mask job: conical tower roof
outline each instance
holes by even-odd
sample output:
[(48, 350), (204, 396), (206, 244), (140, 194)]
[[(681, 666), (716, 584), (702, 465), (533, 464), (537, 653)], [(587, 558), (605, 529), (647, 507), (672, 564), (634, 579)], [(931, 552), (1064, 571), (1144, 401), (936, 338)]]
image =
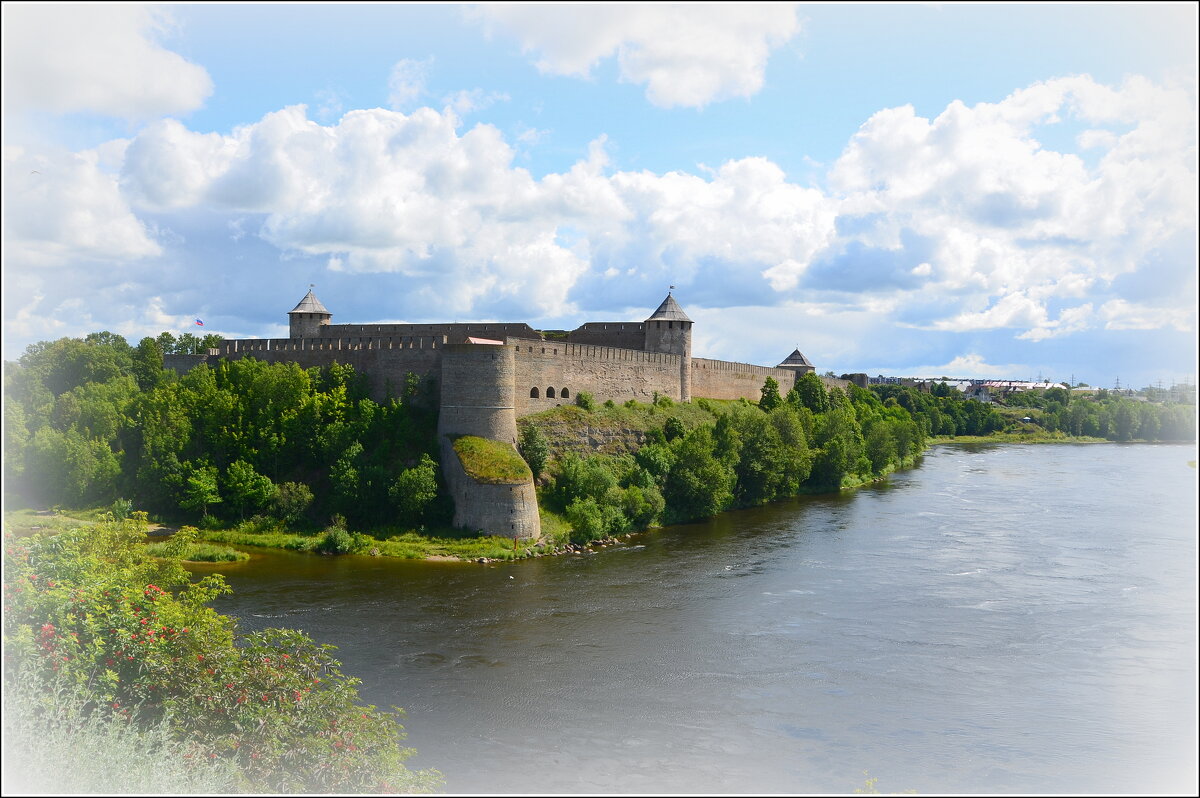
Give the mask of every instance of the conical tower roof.
[(797, 348), (776, 368), (794, 368), (815, 369), (813, 365)]
[(314, 294), (310, 288), (305, 296), (299, 303), (290, 313), (316, 313), (332, 315)]
[(668, 295), (653, 314), (646, 321), (655, 321), (664, 320), (693, 322), (685, 313), (670, 293)]

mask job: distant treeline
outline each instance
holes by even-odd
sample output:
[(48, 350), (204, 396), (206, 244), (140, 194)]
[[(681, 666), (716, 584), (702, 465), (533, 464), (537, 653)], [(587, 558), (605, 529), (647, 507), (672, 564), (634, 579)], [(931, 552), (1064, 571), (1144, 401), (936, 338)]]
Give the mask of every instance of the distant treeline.
[(1190, 404), (1159, 404), (1135, 400), (1119, 393), (1100, 390), (1092, 394), (1077, 397), (1063, 387), (1013, 393), (1003, 400), (1009, 406), (1027, 408), (1036, 411), (1031, 415), (1046, 431), (1060, 431), (1068, 435), (1103, 438), (1113, 441), (1188, 441), (1196, 438), (1196, 407)]

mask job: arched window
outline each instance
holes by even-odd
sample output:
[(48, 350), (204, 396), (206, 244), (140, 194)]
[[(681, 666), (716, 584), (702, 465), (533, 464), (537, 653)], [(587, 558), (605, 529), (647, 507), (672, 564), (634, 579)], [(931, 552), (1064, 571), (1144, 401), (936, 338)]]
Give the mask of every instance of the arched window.
[(561, 391), (560, 397), (565, 399), (571, 397), (568, 389), (564, 387)]
[(553, 387), (548, 387), (546, 390), (546, 397), (551, 399), (555, 398), (555, 392)]
[(533, 387), (530, 391), (529, 398), (540, 398), (539, 388)]

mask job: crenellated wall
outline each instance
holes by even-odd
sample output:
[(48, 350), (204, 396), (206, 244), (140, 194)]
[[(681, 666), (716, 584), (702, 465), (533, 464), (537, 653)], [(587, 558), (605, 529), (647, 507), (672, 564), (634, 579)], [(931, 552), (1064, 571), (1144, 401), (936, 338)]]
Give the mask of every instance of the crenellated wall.
[(453, 343), (459, 343), (468, 336), (502, 339), (508, 336), (541, 340), (541, 334), (525, 323), (481, 322), (465, 323), (419, 324), (340, 324), (322, 328), (322, 334), (327, 337), (349, 337), (356, 336), (379, 337), (410, 336), (441, 336)]
[(784, 395), (794, 386), (797, 375), (795, 371), (726, 361), (691, 358), (692, 393), (695, 398), (734, 399), (745, 398), (755, 402), (761, 398), (761, 390), (768, 376), (778, 381), (780, 393)]
[[(673, 355), (610, 347), (577, 344), (559, 341), (533, 342), (513, 339), (508, 342), (515, 346), (515, 367), (514, 399), (517, 417), (548, 409), (560, 404), (572, 404), (580, 391), (589, 392), (600, 403), (610, 399), (620, 404), (633, 399), (644, 402), (652, 401), (656, 392), (679, 400), (680, 357)], [(554, 395), (548, 397), (548, 389), (553, 389)], [(538, 396), (530, 395), (536, 388)]]
[(217, 356), (232, 359), (251, 357), (269, 362), (294, 362), (303, 368), (324, 367), (336, 362), (353, 366), (356, 371), (368, 378), (372, 399), (382, 401), (403, 391), (407, 374), (412, 373), (423, 378), (439, 378), (442, 351), (446, 344), (445, 336), (434, 335), (403, 335), (374, 337), (365, 335), (321, 338), (228, 340), (215, 352)]
[(589, 322), (568, 333), (566, 340), (570, 343), (640, 350), (645, 349), (645, 324), (637, 322)]

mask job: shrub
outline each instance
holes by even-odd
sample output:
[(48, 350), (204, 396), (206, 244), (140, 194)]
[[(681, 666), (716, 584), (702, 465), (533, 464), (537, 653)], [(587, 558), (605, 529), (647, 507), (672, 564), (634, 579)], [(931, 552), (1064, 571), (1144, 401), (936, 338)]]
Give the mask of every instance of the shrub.
[[(428, 790), (436, 786), (437, 773), (409, 771), (402, 762), (411, 752), (399, 746), (402, 735), (394, 715), (356, 704), (358, 681), (343, 674), (330, 646), (318, 644), (299, 631), (266, 630), (243, 636), (236, 633), (233, 621), (205, 605), (230, 590), (219, 575), (194, 581), (177, 561), (148, 558), (141, 544), (146, 514), (138, 513), (128, 522), (105, 521), (93, 526), (20, 540), (6, 535), (5, 687), (8, 692), (33, 684), (34, 717), (59, 709), (57, 691), (63, 684), (80, 688), (94, 718), (127, 722), (144, 731), (165, 723), (183, 761), (230, 764), (239, 771), (243, 792), (386, 792)], [(168, 544), (182, 549), (190, 537), (182, 530)]]
[(348, 554), (362, 552), (365, 548), (367, 542), (365, 536), (357, 533), (351, 533), (341, 526), (332, 526), (327, 528), (315, 547), (316, 551), (328, 554)]
[(110, 510), (116, 520), (123, 520), (129, 517), (133, 510), (133, 502), (124, 498), (117, 498), (112, 504)]
[(4, 785), (16, 794), (234, 794), (245, 786), (236, 763), (225, 758), (197, 761), (185, 742), (174, 739), (169, 719), (141, 727), (118, 715), (94, 712), (88, 691), (60, 680), (44, 686), (27, 672), (7, 686), (4, 717), (5, 762), (9, 762)]
[(591, 393), (585, 392), (579, 392), (576, 396), (575, 402), (577, 406), (589, 412), (595, 410), (595, 402), (594, 397)]

